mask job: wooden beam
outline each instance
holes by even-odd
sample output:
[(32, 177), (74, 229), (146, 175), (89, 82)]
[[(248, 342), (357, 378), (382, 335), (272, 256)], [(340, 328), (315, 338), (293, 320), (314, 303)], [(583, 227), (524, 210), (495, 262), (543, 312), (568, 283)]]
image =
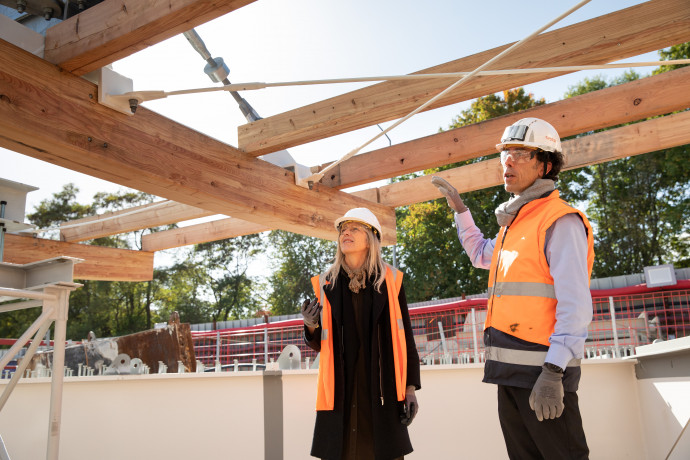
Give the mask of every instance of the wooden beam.
[(261, 225), (232, 218), (227, 218), (205, 223), (164, 231), (147, 234), (142, 236), (142, 249), (146, 251), (157, 251), (189, 245), (214, 241), (268, 231), (273, 229)]
[(563, 138), (582, 133), (669, 113), (690, 107), (690, 66), (577, 96), (516, 113), (500, 117), (354, 156), (336, 167), (332, 173), (322, 179), (322, 184), (337, 188), (345, 188), (466, 160), (495, 152), (495, 146), (505, 127), (524, 117), (536, 117), (549, 121)]
[(47, 29), (45, 43), (45, 59), (76, 75), (81, 75), (102, 67), (162, 41), (191, 29), (255, 1), (256, 0), (106, 0), (66, 20)]
[[(690, 28), (690, 11), (686, 0), (653, 0), (642, 4), (546, 33), (536, 37), (501, 60), (501, 68), (520, 68), (607, 63), (687, 41)], [(402, 117), (452, 84), (455, 80), (434, 79), (427, 81), (387, 82), (371, 86), (238, 127), (238, 145), (241, 150), (257, 156)], [(558, 76), (564, 73), (480, 77), (450, 93), (428, 109), (436, 108)], [(417, 72), (432, 73), (471, 71), (511, 45), (505, 45), (497, 48)]]
[[(562, 144), (566, 159), (564, 170), (575, 169), (590, 165), (688, 144), (690, 144), (690, 111), (686, 111), (566, 141)], [(434, 174), (446, 179), (461, 193), (502, 185), (502, 170), (499, 159), (495, 158), (441, 172)], [(380, 187), (375, 192), (380, 198), (381, 203), (393, 207), (405, 206), (442, 197), (436, 187), (431, 184), (429, 175)], [(373, 191), (369, 190), (354, 193), (370, 197)]]
[(214, 213), (198, 208), (179, 203), (166, 200), (122, 210), (70, 221), (60, 225), (60, 237), (61, 241), (75, 242), (84, 241), (137, 230), (156, 227), (213, 215)]
[(395, 244), (395, 214), (393, 209), (317, 184), (310, 190), (295, 185), (293, 172), (249, 156), (228, 145), (143, 108), (139, 109), (134, 117), (122, 114), (96, 103), (96, 85), (70, 74), (0, 39), (0, 146), (47, 162), (181, 203), (275, 228), (321, 238), (335, 238), (334, 221), (352, 208), (367, 206), (376, 214), (384, 228), (384, 244)]
[(84, 259), (84, 261), (74, 265), (74, 279), (89, 280), (118, 281), (144, 281), (151, 280), (153, 276), (153, 252), (138, 251), (104, 247), (21, 236), (13, 234), (6, 234), (4, 246), (4, 262), (19, 264), (24, 264), (61, 256), (66, 256)]

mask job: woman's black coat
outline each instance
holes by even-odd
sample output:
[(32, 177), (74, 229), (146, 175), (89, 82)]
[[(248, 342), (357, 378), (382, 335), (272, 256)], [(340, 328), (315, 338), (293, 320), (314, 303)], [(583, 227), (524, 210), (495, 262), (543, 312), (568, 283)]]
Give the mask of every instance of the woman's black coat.
[[(387, 288), (385, 281), (378, 293), (368, 285), (368, 291), (372, 294), (371, 351), (370, 367), (373, 434), (376, 457), (379, 460), (398, 458), (413, 451), (408, 434), (407, 427), (400, 423), (399, 415), (401, 402), (397, 402)], [(355, 349), (347, 344), (353, 341), (343, 340), (343, 309), (352, 307), (349, 293), (343, 293), (342, 289), (348, 289), (348, 280), (342, 273), (333, 290), (329, 284), (325, 289), (325, 293), (331, 305), (335, 386), (334, 411), (317, 411), (311, 455), (319, 458), (336, 460), (341, 458), (343, 449), (345, 389), (345, 374), (344, 355), (357, 353)], [(404, 288), (401, 287), (399, 299), (405, 332), (407, 352), (407, 386), (413, 386), (417, 389), (421, 388), (419, 359), (415, 344), (408, 311)], [(320, 326), (311, 336), (305, 327), (305, 340), (308, 346), (316, 351), (320, 351)], [(381, 402), (381, 387), (383, 391), (383, 406)]]

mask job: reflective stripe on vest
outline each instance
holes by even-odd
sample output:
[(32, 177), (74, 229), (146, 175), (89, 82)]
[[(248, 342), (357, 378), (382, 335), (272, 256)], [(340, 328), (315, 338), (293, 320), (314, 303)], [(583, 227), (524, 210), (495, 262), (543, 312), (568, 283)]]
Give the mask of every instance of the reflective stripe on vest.
[[(492, 346), (487, 346), (485, 350), (485, 360), (490, 360), (504, 363), (531, 366), (537, 366), (541, 367), (544, 363), (546, 358), (547, 352), (510, 349)], [(572, 358), (566, 367), (576, 367), (580, 365), (580, 359)]]
[[(329, 282), (325, 281), (325, 273), (311, 278), (313, 289), (322, 304), (321, 319), (321, 346), (317, 387), (316, 410), (333, 410), (334, 406), (335, 380), (334, 371), (332, 321), (331, 306), (323, 287)], [(398, 401), (404, 400), (407, 380), (407, 356), (405, 334), (401, 311), (398, 297), (402, 284), (403, 273), (386, 264), (386, 273), (385, 277), (388, 295), (391, 331), (396, 385), (396, 392)]]
[(490, 293), (499, 297), (502, 295), (525, 296), (535, 296), (556, 299), (554, 286), (550, 284), (527, 282), (497, 282)]

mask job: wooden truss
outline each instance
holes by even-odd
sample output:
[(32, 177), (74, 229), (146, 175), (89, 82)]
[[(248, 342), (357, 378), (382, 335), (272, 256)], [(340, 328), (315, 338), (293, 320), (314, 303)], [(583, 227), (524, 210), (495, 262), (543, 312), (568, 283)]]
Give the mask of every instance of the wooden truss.
[[(335, 238), (332, 222), (352, 207), (367, 206), (383, 221), (384, 244), (395, 244), (395, 207), (440, 197), (427, 176), (354, 193), (339, 190), (492, 153), (503, 128), (523, 115), (548, 119), (564, 138), (690, 108), (690, 68), (686, 68), (531, 109), (520, 114), (514, 114), (358, 155), (339, 164), (311, 189), (298, 187), (293, 173), (255, 157), (401, 117), (451, 84), (453, 80), (437, 79), (384, 82), (238, 127), (238, 149), (222, 143), (142, 107), (132, 118), (96, 103), (98, 87), (79, 76), (241, 7), (252, 0), (181, 0), (167, 3), (157, 0), (106, 0), (74, 17), (47, 29), (44, 60), (0, 39), (0, 146), (48, 162), (165, 198), (165, 202), (67, 223), (60, 233), (65, 243), (90, 248), (88, 253), (73, 256), (95, 261), (94, 271), (83, 275), (85, 279), (117, 279), (113, 268), (99, 268), (104, 252), (75, 242), (217, 214), (226, 215), (222, 220), (144, 236), (142, 253), (274, 229), (280, 229), (323, 238)], [(686, 0), (655, 0), (540, 35), (503, 59), (502, 68), (527, 68), (606, 63), (690, 41), (690, 12)], [(690, 143), (688, 111), (564, 142), (568, 169)], [(436, 108), (561, 75), (554, 73), (484, 76), (450, 93), (429, 108)], [(502, 183), (495, 159), (441, 173), (461, 191), (476, 190)], [(417, 72), (430, 73), (470, 71), (510, 46), (506, 45)], [(140, 270), (137, 276), (146, 278), (146, 270)], [(125, 271), (134, 272), (132, 260)]]

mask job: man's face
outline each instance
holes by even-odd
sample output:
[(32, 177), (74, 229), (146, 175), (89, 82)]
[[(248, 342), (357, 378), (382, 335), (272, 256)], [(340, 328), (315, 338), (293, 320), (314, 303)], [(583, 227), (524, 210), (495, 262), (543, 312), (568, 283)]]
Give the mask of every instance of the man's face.
[(544, 170), (543, 163), (537, 160), (535, 151), (521, 147), (507, 147), (501, 153), (501, 163), (503, 167), (503, 178), (505, 190), (516, 195), (520, 195), (523, 191), (529, 187), (539, 178), (543, 176)]

